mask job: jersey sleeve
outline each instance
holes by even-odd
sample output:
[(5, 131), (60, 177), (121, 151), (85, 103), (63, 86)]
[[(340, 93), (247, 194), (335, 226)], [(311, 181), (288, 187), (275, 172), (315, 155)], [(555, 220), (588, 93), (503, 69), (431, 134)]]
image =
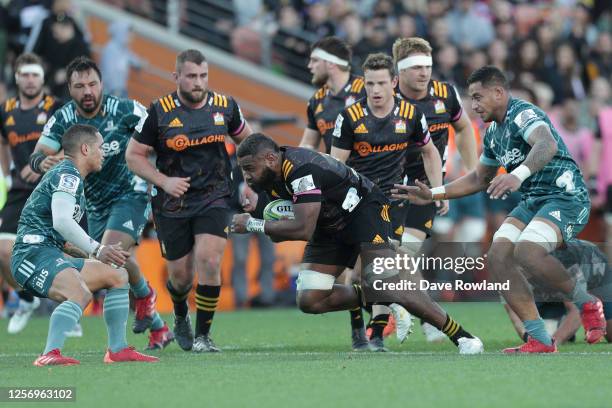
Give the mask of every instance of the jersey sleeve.
[(292, 193), (294, 205), (295, 204), (314, 202), (322, 202), (322, 193), (321, 182), (322, 184), (321, 170), (313, 165), (309, 163), (301, 166), (297, 169), (293, 170), (291, 168), (286, 179), (286, 183)]
[(458, 91), (455, 86), (449, 85), (450, 93), (448, 101), (449, 107), (449, 111), (451, 118), (451, 122), (455, 122), (460, 119), (463, 112), (462, 102)]
[(239, 134), (244, 128), (246, 123), (240, 108), (238, 104), (233, 97), (227, 97), (231, 100), (230, 107), (231, 111), (230, 116), (228, 119), (228, 132), (230, 136), (234, 136)]
[(133, 132), (138, 125), (143, 119), (143, 117), (145, 121), (148, 114), (147, 109), (139, 102), (136, 100), (129, 100), (128, 103), (127, 112), (124, 116), (123, 119), (126, 126), (129, 131)]
[(71, 195), (76, 198), (81, 194), (83, 188), (81, 179), (79, 174), (75, 171), (71, 171), (71, 169), (65, 169), (53, 175), (53, 178), (51, 183), (52, 189), (52, 194), (58, 192), (63, 192)]
[(157, 118), (157, 113), (154, 104), (151, 104), (149, 108), (146, 112), (145, 116), (141, 117), (140, 121), (136, 125), (134, 129), (135, 130), (132, 137), (137, 141), (148, 146), (155, 147), (156, 142), (158, 137)]
[(313, 103), (313, 99), (311, 99), (307, 107), (307, 127), (310, 129), (318, 131), (318, 129), (314, 115)]
[(52, 149), (57, 152), (61, 150), (61, 143), (62, 135), (64, 134), (68, 127), (63, 120), (62, 116), (62, 110), (60, 109), (54, 113), (52, 117), (48, 120), (44, 127), (38, 142), (39, 143), (48, 147)]
[(490, 140), (489, 132), (487, 131), (484, 138), (483, 145), (483, 149), (480, 157), (480, 161), (483, 165), (493, 167), (497, 167), (501, 166), (501, 165), (496, 158), (494, 153), (490, 147)]
[(535, 128), (543, 125), (548, 127), (544, 113), (536, 109), (532, 106), (527, 106), (516, 114), (513, 120), (513, 125), (516, 131), (512, 134), (517, 134), (521, 136), (526, 143), (529, 137)]
[(354, 132), (350, 124), (347, 116), (345, 111), (342, 111), (337, 117), (334, 128), (332, 142), (332, 146), (335, 147), (346, 150), (352, 150), (354, 142)]
[(410, 135), (410, 139), (412, 143), (417, 146), (423, 146), (430, 142), (431, 138), (425, 115), (423, 113), (419, 108), (415, 106), (415, 113), (414, 117), (416, 122), (414, 127), (415, 131)]

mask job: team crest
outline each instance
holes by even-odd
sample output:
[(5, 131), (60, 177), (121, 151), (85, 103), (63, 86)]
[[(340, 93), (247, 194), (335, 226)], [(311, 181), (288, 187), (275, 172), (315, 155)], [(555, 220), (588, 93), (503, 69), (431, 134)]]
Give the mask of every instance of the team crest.
[(395, 120), (395, 133), (406, 133), (406, 125), (405, 121), (401, 120), (397, 120), (396, 122)]
[(46, 113), (47, 112), (40, 112), (37, 117), (36, 122), (39, 125), (44, 125), (47, 121), (48, 117)]
[(441, 114), (446, 112), (446, 108), (444, 102), (438, 99), (434, 105), (435, 113), (437, 114)]
[(224, 118), (223, 114), (217, 112), (213, 115), (214, 125), (223, 126), (224, 124)]
[(352, 95), (350, 96), (348, 96), (345, 100), (345, 107), (354, 104), (356, 100), (355, 99)]

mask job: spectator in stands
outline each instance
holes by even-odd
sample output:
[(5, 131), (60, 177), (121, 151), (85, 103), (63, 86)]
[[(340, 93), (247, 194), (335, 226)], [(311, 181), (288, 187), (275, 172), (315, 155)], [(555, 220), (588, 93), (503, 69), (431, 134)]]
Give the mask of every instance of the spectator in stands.
[(588, 79), (592, 81), (597, 77), (612, 78), (612, 34), (609, 32), (602, 31), (599, 35), (595, 44), (588, 58), (587, 67), (587, 71)]
[(338, 30), (338, 36), (346, 41), (350, 46), (354, 48), (363, 38), (363, 34), (364, 30), (363, 23), (361, 19), (358, 14), (353, 12), (346, 15), (342, 20)]
[(304, 30), (315, 34), (316, 38), (321, 38), (334, 35), (335, 31), (334, 24), (329, 19), (329, 9), (326, 3), (322, 0), (307, 0), (306, 2), (308, 5), (306, 9), (306, 14), (304, 24)]
[(487, 52), (490, 64), (494, 65), (499, 68), (506, 73), (510, 72), (508, 61), (508, 55), (509, 53), (507, 44), (503, 41), (499, 39), (495, 39), (488, 47)]
[[(49, 15), (52, 3), (52, 0), (11, 0), (6, 7), (6, 25), (8, 33), (8, 46), (14, 58), (21, 54), (26, 47), (31, 31), (45, 19)], [(12, 60), (7, 62), (12, 66)]]
[(464, 78), (463, 70), (461, 65), (457, 48), (451, 44), (447, 44), (440, 49), (436, 54), (435, 59), (436, 62), (433, 68), (435, 72), (435, 77), (440, 80), (449, 82), (456, 85), (461, 85)]
[(447, 14), (446, 21), (450, 31), (451, 40), (454, 44), (463, 49), (470, 49), (486, 47), (494, 40), (494, 30), (491, 21), (485, 16), (478, 14), (473, 0), (461, 0), (456, 3), (454, 8)]
[[(555, 95), (554, 104), (561, 104), (567, 98), (573, 98), (581, 100), (586, 97), (586, 92), (581, 73), (582, 65), (577, 59), (573, 48), (568, 43), (563, 43), (556, 49), (556, 69), (558, 77), (558, 81), (546, 81), (552, 86)], [(551, 79), (550, 75), (546, 78)]]
[(79, 56), (85, 56), (90, 57), (90, 49), (83, 32), (73, 18), (68, 14), (71, 6), (70, 0), (55, 0), (51, 15), (43, 20), (35, 38), (32, 42), (34, 46), (32, 51), (41, 57), (46, 65), (47, 78), (51, 93), (62, 99), (69, 99), (65, 67), (75, 58)]
[(388, 54), (390, 51), (392, 46), (393, 40), (388, 33), (387, 19), (380, 17), (376, 17), (367, 21), (365, 27), (365, 37), (353, 48), (353, 67), (360, 67), (368, 54), (380, 52)]
[(143, 65), (143, 61), (129, 49), (130, 35), (130, 26), (128, 22), (124, 21), (116, 21), (109, 26), (108, 31), (111, 39), (102, 50), (100, 66), (104, 80), (105, 92), (124, 98), (128, 97), (128, 80), (130, 68), (140, 69)]

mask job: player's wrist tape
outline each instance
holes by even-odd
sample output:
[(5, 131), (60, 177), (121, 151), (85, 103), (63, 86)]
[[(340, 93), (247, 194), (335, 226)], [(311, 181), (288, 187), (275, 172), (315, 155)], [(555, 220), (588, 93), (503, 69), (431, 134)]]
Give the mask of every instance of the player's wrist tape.
[(44, 172), (40, 169), (40, 165), (45, 158), (46, 158), (45, 154), (39, 151), (40, 152), (34, 152), (30, 157), (30, 166), (33, 171), (39, 174), (41, 174)]
[(99, 244), (95, 250), (94, 249), (93, 254), (94, 258), (99, 259), (99, 257), (101, 252), (105, 247), (105, 245), (101, 244)]
[(522, 164), (519, 166), (510, 173), (511, 174), (517, 177), (521, 182), (521, 183), (526, 179), (532, 175), (531, 170), (525, 165)]
[(253, 218), (249, 218), (246, 225), (246, 230), (250, 232), (257, 232), (264, 233), (265, 221), (265, 220)]
[(11, 175), (7, 175), (4, 177), (6, 190), (10, 190), (12, 186), (12, 179)]
[(444, 200), (446, 199), (446, 195), (445, 186), (438, 186), (440, 187), (435, 187), (431, 189), (432, 197), (433, 200)]

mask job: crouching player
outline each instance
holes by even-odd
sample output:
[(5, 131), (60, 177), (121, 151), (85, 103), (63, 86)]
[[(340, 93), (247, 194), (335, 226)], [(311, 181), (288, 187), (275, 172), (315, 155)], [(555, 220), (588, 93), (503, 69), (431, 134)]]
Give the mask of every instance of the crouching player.
[[(343, 285), (335, 283), (335, 278), (346, 268), (353, 268), (359, 255), (363, 265), (369, 265), (374, 257), (393, 258), (396, 254), (389, 245), (388, 238), (391, 234), (391, 223), (389, 215), (389, 201), (378, 187), (370, 180), (334, 158), (305, 148), (280, 147), (271, 139), (261, 134), (252, 134), (241, 143), (237, 152), (238, 163), (244, 175), (245, 182), (256, 191), (264, 190), (269, 197), (293, 200), (294, 218), (275, 221), (266, 221), (254, 218), (249, 214), (238, 214), (233, 217), (231, 228), (234, 233), (264, 232), (274, 240), (308, 240), (298, 281), (297, 303), (302, 312), (314, 314), (353, 309), (364, 304), (362, 288), (358, 285)], [(388, 304), (396, 303), (443, 331), (458, 348), (461, 354), (477, 354), (483, 351), (482, 342), (466, 331), (421, 290), (389, 292)], [(260, 196), (251, 200), (250, 205), (262, 208), (264, 197)], [(373, 276), (371, 267), (362, 268), (365, 280), (370, 281)], [(400, 273), (396, 270), (389, 270), (387, 276), (393, 278)], [(388, 278), (378, 275), (382, 279)]]
[[(585, 337), (588, 343), (598, 342), (604, 335), (608, 342), (612, 342), (612, 268), (606, 256), (592, 243), (582, 240), (575, 240), (556, 250), (550, 254), (561, 262), (575, 281), (590, 293), (602, 300), (603, 304), (603, 312), (606, 322), (607, 330), (603, 333), (603, 327), (598, 334)], [(530, 277), (528, 280), (531, 286), (540, 314), (546, 323), (552, 323), (550, 333), (558, 344), (573, 340), (581, 324), (580, 311), (571, 301), (566, 301), (563, 293), (551, 287), (540, 280)], [(521, 321), (509, 305), (505, 304), (505, 308), (519, 336), (526, 341), (527, 333)]]
[[(67, 334), (79, 321), (85, 308), (92, 299), (92, 292), (107, 288), (107, 294), (104, 301), (104, 318), (108, 333), (108, 348), (104, 357), (104, 363), (132, 361), (156, 362), (158, 358), (142, 354), (126, 344), (126, 325), (129, 311), (128, 276), (123, 266), (130, 254), (122, 249), (120, 245), (102, 245), (91, 238), (77, 223), (84, 215), (85, 201), (82, 182), (89, 174), (100, 171), (103, 163), (102, 137), (94, 127), (87, 125), (74, 125), (66, 131), (61, 142), (66, 158), (44, 175), (39, 184), (27, 201), (20, 218), (11, 263), (11, 271), (17, 283), (24, 289), (40, 297), (47, 297), (61, 303), (51, 315), (46, 347), (42, 355), (35, 360), (34, 366), (79, 364), (79, 360), (63, 356), (61, 351)], [(67, 241), (97, 260), (67, 258), (62, 251)]]

